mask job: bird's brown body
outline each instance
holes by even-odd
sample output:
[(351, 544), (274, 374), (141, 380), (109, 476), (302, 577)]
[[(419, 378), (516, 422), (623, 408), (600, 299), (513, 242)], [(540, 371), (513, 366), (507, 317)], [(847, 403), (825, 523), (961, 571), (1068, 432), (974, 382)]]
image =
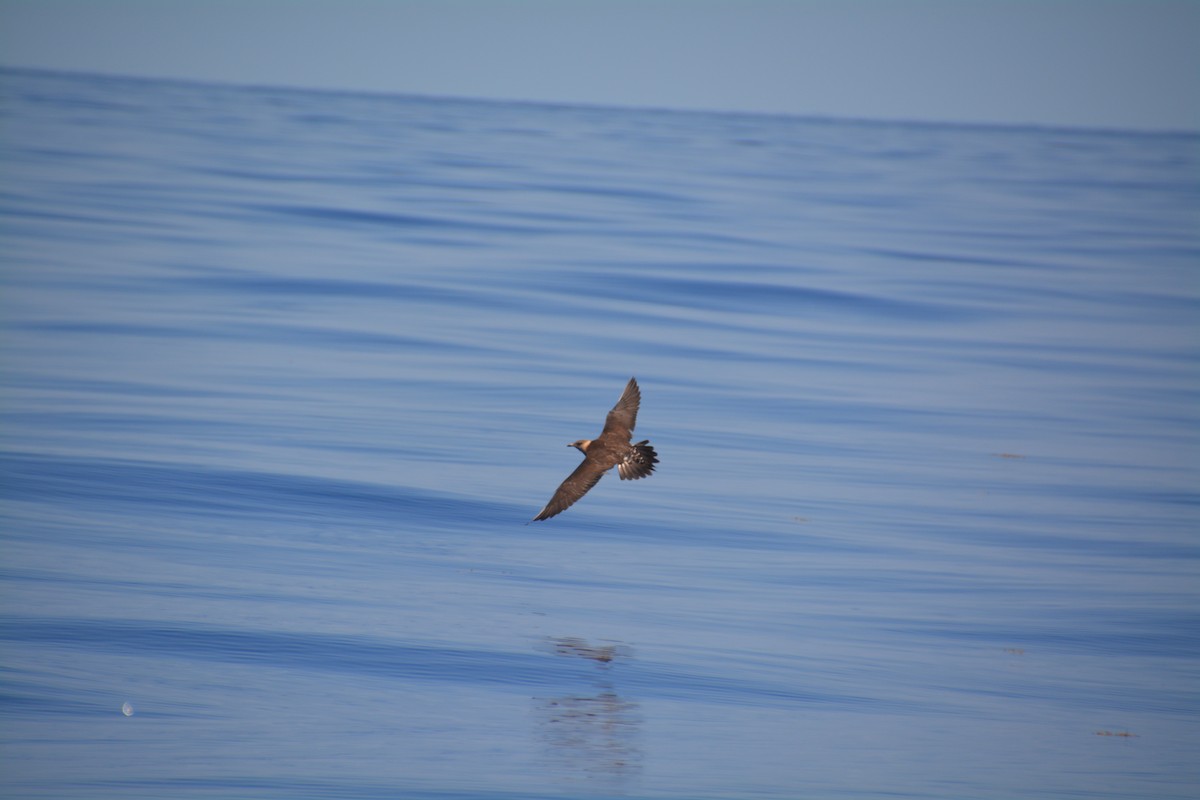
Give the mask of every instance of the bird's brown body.
[(640, 404), (640, 391), (636, 380), (631, 378), (618, 402), (608, 414), (601, 434), (594, 440), (579, 440), (568, 445), (579, 449), (585, 456), (584, 460), (559, 487), (550, 501), (532, 521), (549, 519), (567, 509), (591, 489), (605, 473), (615, 466), (621, 480), (635, 480), (651, 475), (658, 460), (656, 452), (646, 440), (635, 443), (630, 442)]

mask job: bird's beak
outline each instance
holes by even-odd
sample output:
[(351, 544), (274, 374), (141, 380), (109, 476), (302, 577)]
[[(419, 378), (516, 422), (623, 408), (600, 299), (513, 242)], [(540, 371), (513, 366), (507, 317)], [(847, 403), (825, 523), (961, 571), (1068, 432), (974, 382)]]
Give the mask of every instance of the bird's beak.
[(568, 443), (566, 446), (569, 448), (574, 446), (574, 443)]

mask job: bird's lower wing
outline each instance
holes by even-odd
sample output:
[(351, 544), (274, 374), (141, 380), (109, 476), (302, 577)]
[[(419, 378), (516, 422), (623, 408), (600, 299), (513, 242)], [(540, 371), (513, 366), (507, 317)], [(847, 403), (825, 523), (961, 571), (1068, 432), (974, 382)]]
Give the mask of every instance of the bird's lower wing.
[(600, 479), (605, 471), (589, 459), (585, 459), (561, 484), (549, 502), (532, 521), (538, 521), (550, 518), (567, 509), (587, 493)]

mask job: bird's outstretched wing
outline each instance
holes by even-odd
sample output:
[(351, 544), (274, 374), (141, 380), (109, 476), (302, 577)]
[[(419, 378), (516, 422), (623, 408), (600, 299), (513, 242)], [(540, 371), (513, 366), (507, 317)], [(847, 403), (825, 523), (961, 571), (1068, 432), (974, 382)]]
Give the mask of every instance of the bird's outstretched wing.
[(593, 460), (585, 458), (575, 470), (562, 482), (549, 502), (532, 521), (538, 521), (550, 518), (567, 509), (587, 493), (597, 483), (607, 470)]
[(607, 415), (602, 435), (615, 431), (624, 433), (626, 437), (634, 430), (640, 403), (640, 390), (635, 378), (631, 378), (617, 403)]

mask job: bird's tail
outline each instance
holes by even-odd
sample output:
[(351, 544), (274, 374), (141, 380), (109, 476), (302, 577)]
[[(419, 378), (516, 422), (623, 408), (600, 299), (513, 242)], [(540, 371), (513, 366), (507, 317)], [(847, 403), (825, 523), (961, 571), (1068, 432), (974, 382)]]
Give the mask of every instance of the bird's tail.
[(618, 474), (621, 480), (636, 480), (651, 475), (658, 461), (657, 453), (646, 439), (632, 445), (622, 461), (618, 465)]

